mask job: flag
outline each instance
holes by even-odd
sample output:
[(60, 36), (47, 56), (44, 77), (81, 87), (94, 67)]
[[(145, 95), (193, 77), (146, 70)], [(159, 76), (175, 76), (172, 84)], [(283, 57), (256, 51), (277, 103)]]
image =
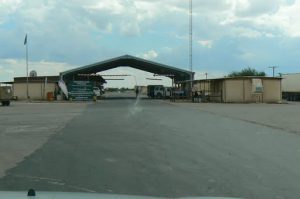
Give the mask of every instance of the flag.
[(24, 45), (28, 44), (27, 43), (27, 33), (24, 40)]

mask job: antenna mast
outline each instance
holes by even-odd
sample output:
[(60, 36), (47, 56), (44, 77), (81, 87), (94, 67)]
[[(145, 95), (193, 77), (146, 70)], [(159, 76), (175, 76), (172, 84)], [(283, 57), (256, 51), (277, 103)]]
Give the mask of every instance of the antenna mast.
[(193, 47), (192, 43), (193, 39), (193, 15), (192, 17), (193, 13), (193, 2), (194, 1), (190, 0), (189, 7), (189, 65), (191, 74), (190, 78), (191, 82), (191, 89), (192, 91), (193, 81), (192, 83), (193, 79)]

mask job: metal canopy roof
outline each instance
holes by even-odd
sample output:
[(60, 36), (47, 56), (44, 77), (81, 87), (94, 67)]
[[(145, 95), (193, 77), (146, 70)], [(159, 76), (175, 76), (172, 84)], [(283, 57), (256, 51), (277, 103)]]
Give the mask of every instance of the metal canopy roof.
[(182, 81), (190, 79), (191, 72), (189, 71), (177, 68), (147, 60), (128, 55), (123, 55), (125, 56), (122, 56), (107, 60), (88, 65), (70, 70), (62, 72), (60, 74), (64, 79), (79, 74), (91, 74), (115, 68), (117, 67), (126, 66), (145, 71), (156, 74), (162, 75), (174, 75), (174, 78), (175, 82), (180, 81)]

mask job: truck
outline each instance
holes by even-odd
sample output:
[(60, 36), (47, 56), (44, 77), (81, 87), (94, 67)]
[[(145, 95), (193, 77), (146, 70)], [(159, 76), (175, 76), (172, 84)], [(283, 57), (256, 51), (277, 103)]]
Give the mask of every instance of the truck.
[(93, 87), (93, 92), (96, 97), (99, 98), (104, 94), (103, 87), (98, 88), (100, 87)]
[(12, 98), (12, 90), (11, 86), (0, 86), (0, 99), (2, 106), (8, 106), (10, 105), (10, 101)]
[(291, 73), (289, 74), (282, 74), (282, 94), (282, 98), (289, 101), (300, 101), (300, 73)]
[(147, 88), (147, 94), (149, 98), (156, 99), (169, 98), (171, 95), (171, 87), (165, 87), (162, 85), (148, 85)]

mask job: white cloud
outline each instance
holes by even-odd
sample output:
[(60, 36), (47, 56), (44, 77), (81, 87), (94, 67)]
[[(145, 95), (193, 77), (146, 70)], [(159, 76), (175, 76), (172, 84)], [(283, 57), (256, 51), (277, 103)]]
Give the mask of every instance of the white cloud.
[(240, 57), (244, 60), (248, 62), (249, 62), (254, 59), (255, 59), (256, 55), (254, 53), (250, 52), (243, 52)]
[(271, 36), (269, 35), (275, 36), (283, 34), (288, 37), (300, 37), (300, 1), (278, 0), (268, 0), (264, 1), (258, 0), (237, 0), (232, 2), (232, 8), (221, 14), (218, 16), (224, 16), (219, 18), (220, 20), (218, 23), (223, 26), (230, 30), (233, 29), (240, 29), (240, 27), (244, 27), (244, 30), (242, 30), (245, 34), (240, 35), (247, 37)]
[(152, 60), (158, 57), (158, 53), (154, 50), (151, 50), (147, 52), (142, 55), (143, 58), (148, 60)]
[(213, 46), (213, 41), (211, 40), (201, 40), (197, 41), (197, 43), (206, 48), (212, 48)]
[(188, 40), (189, 39), (189, 35), (185, 34), (187, 35), (179, 35), (175, 33), (171, 33), (171, 36), (175, 37), (176, 39), (183, 40)]
[(108, 23), (105, 28), (105, 32), (108, 33), (112, 33), (113, 29), (113, 27), (112, 23)]
[(276, 36), (274, 34), (270, 33), (264, 33), (264, 36), (270, 38), (274, 38)]
[(237, 1), (233, 1), (233, 7), (236, 15), (239, 16), (257, 16), (263, 14), (269, 14), (276, 13), (279, 7), (282, 3), (282, 1), (278, 0), (262, 0), (264, 1), (258, 0), (235, 0)]
[(0, 24), (4, 22), (5, 22), (5, 20), (6, 16), (10, 14), (15, 12), (19, 6), (21, 2), (21, 0), (0, 0)]
[(260, 18), (255, 21), (257, 24), (266, 26), (277, 27), (285, 34), (288, 36), (293, 37), (300, 37), (300, 11), (299, 13), (300, 7), (300, 1), (296, 1), (293, 5), (282, 6), (276, 14), (272, 16), (268, 15), (266, 15)]
[(87, 9), (101, 11), (107, 11), (111, 13), (111, 14), (115, 14), (119, 15), (124, 13), (126, 10), (126, 9), (121, 2), (122, 1), (116, 0), (101, 0), (100, 2), (96, 2), (95, 4), (83, 6)]
[(144, 1), (134, 1), (134, 5), (137, 12), (137, 20), (141, 22), (142, 21), (156, 17), (159, 13), (158, 5), (153, 3), (154, 2), (148, 1), (150, 2)]
[(127, 36), (136, 36), (140, 34), (141, 30), (141, 25), (148, 22), (153, 19), (158, 18), (164, 12), (161, 12), (163, 8), (160, 7), (166, 7), (166, 4), (159, 1), (131, 0), (127, 1), (119, 0), (105, 0), (100, 2), (90, 2), (86, 4), (88, 5), (83, 5), (83, 8), (87, 10), (93, 17), (98, 17), (104, 14), (105, 16), (103, 18), (107, 19), (107, 16), (109, 16), (112, 22), (113, 20), (114, 26), (118, 26), (120, 31), (122, 35)]
[(165, 47), (162, 48), (163, 51), (167, 53), (171, 53), (173, 50), (173, 48), (165, 46)]
[(253, 38), (260, 37), (264, 34), (260, 32), (259, 31), (248, 28), (242, 27), (236, 27), (234, 28), (233, 29), (233, 35), (236, 36), (240, 37)]
[(123, 35), (130, 36), (135, 36), (140, 34), (140, 28), (138, 24), (139, 23), (133, 22), (123, 22), (125, 23), (121, 24), (121, 32)]

